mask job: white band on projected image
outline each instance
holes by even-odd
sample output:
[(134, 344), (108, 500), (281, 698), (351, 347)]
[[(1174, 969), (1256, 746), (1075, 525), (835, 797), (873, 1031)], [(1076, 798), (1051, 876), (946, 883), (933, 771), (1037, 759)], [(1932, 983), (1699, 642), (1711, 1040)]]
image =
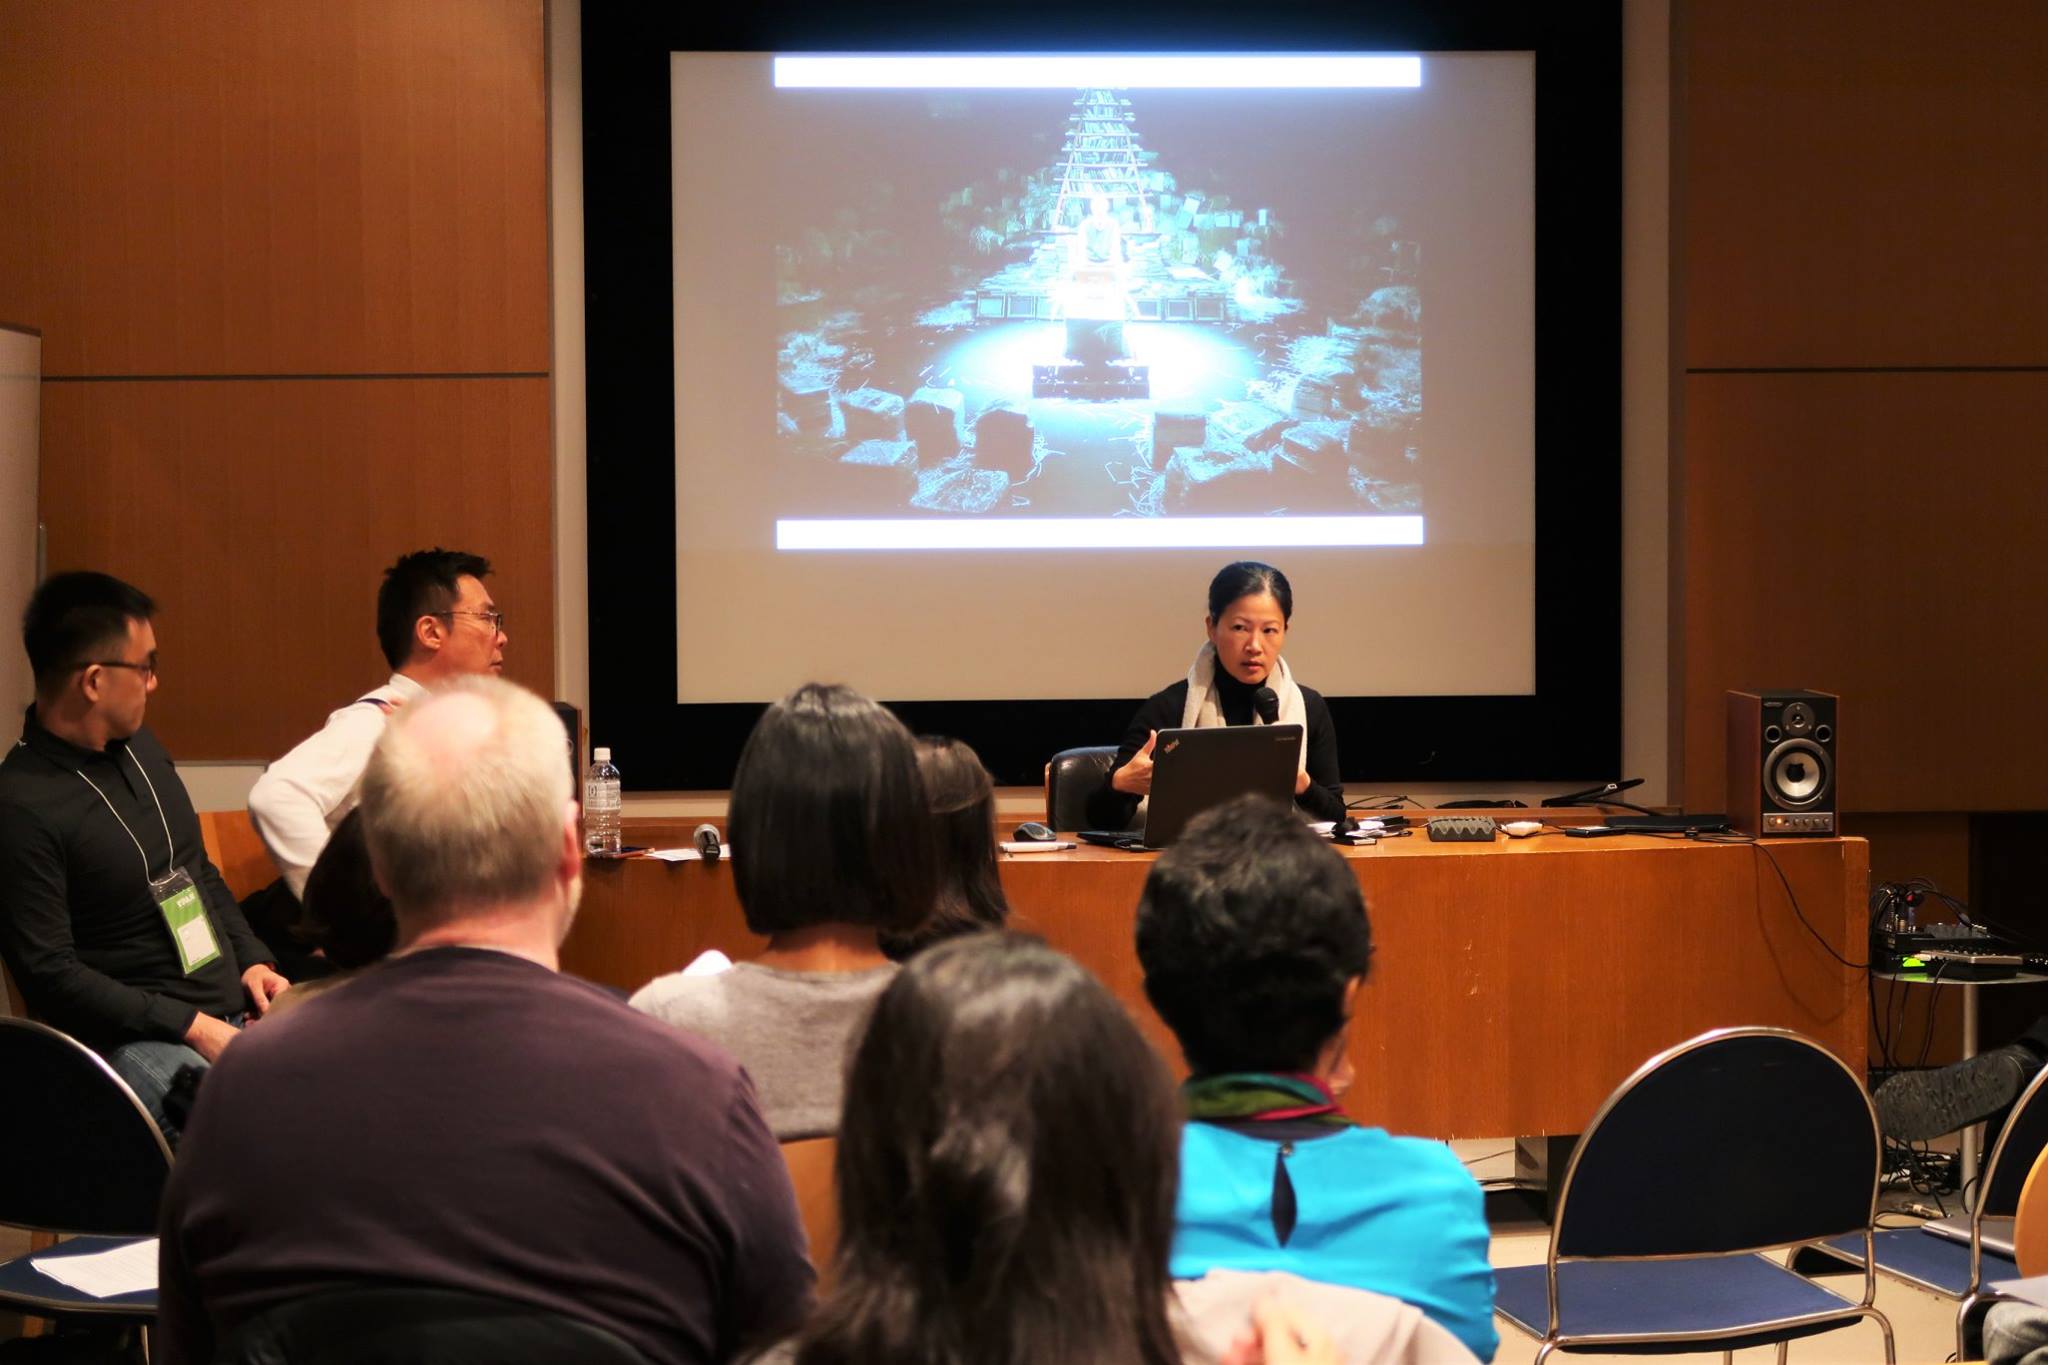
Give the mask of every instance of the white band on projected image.
[(1424, 545), (1424, 519), (1417, 515), (1382, 516), (1151, 518), (840, 519), (783, 519), (776, 522), (777, 550), (828, 551), (1111, 549), (1220, 549), (1240, 551), (1292, 548), (1415, 546)]
[(1418, 88), (1422, 81), (1422, 58), (1412, 55), (1358, 54), (1273, 55), (1125, 54), (1041, 55), (834, 55), (778, 56), (774, 63), (774, 85), (783, 89), (1051, 89), (1097, 87), (1132, 89), (1333, 89)]

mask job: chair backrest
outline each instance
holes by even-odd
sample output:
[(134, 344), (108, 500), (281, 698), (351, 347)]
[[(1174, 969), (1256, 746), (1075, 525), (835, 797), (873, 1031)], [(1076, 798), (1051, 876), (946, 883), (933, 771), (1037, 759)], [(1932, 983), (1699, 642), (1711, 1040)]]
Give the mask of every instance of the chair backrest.
[(203, 843), (209, 858), (220, 873), (231, 894), (239, 901), (275, 880), (279, 873), (246, 810), (199, 812), (199, 818)]
[(1654, 1057), (1618, 1088), (1589, 1125), (1566, 1170), (1552, 1235), (1555, 1257), (1634, 1257), (1719, 1254), (1781, 1246), (1868, 1229), (1874, 1212), (1881, 1146), (1875, 1116), (1862, 1084), (1833, 1054), (1807, 1038), (1783, 1029), (1744, 1028), (1712, 1031)]
[(839, 1234), (839, 1214), (836, 1185), (837, 1138), (825, 1137), (782, 1142), (781, 1149), (796, 1196), (799, 1214), (807, 1236), (811, 1258), (818, 1273), (820, 1291), (829, 1287)]
[(2009, 1111), (1983, 1169), (1983, 1186), (1977, 1201), (1978, 1216), (2005, 1216), (2013, 1214), (2020, 1200), (2022, 1190), (2038, 1155), (2048, 1146), (2048, 1099), (2044, 1099), (2044, 1082), (2048, 1082), (2048, 1068), (2041, 1069), (2025, 1087)]
[(1088, 815), (1088, 804), (1106, 785), (1117, 754), (1116, 746), (1092, 746), (1067, 749), (1054, 755), (1045, 770), (1046, 823), (1059, 832), (1073, 831), (1092, 827)]
[(2015, 1214), (2014, 1233), (2015, 1260), (2021, 1276), (2029, 1278), (2048, 1273), (2048, 1148), (2036, 1157), (2024, 1183)]
[(132, 1091), (100, 1056), (60, 1031), (26, 1019), (0, 1018), (0, 1072), (18, 1102), (0, 1128), (0, 1224), (65, 1234), (146, 1235), (156, 1231), (158, 1208), (171, 1160), (170, 1149), (154, 1121)]
[(645, 1357), (615, 1334), (593, 1324), (530, 1306), (452, 1290), (409, 1286), (377, 1286), (331, 1290), (281, 1304), (246, 1321), (215, 1349), (214, 1365), (648, 1365)]

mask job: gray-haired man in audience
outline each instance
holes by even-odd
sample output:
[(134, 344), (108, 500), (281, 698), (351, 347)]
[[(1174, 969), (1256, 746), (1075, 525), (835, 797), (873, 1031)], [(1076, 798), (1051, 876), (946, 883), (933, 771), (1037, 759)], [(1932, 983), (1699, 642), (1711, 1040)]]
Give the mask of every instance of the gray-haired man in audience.
[(257, 1315), (303, 1297), (371, 1282), (460, 1291), (549, 1310), (610, 1333), (657, 1363), (725, 1360), (750, 1342), (784, 1333), (807, 1305), (814, 1280), (785, 1167), (743, 1071), (719, 1050), (638, 1014), (598, 987), (557, 974), (557, 955), (580, 896), (581, 848), (558, 719), (537, 697), (494, 679), (467, 679), (395, 715), (365, 772), (362, 807), (372, 867), (396, 908), (400, 948), (392, 958), (244, 1040), (206, 1080), (166, 1196), (161, 1259), (161, 1328), (168, 1361), (211, 1361), (217, 1342)]

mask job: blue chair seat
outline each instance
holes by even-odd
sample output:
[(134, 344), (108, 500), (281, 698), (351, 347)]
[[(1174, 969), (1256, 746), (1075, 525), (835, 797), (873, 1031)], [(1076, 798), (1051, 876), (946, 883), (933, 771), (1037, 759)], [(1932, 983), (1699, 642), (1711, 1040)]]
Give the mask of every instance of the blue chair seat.
[[(1971, 1291), (1969, 1246), (1913, 1228), (1883, 1230), (1874, 1234), (1873, 1243), (1877, 1268), (1885, 1274), (1952, 1298), (1962, 1298)], [(2015, 1261), (1986, 1249), (1981, 1252), (1981, 1279), (1985, 1282), (2019, 1277)], [(1860, 1270), (1863, 1260), (1860, 1234), (1833, 1239), (1822, 1244), (1828, 1252)]]
[[(1560, 1338), (1685, 1334), (1694, 1340), (1588, 1344), (1584, 1349), (1637, 1354), (1694, 1354), (1703, 1349), (1700, 1338), (1712, 1335), (1712, 1349), (1735, 1349), (1811, 1335), (1854, 1324), (1858, 1305), (1760, 1255), (1646, 1261), (1562, 1262), (1558, 1267)], [(1540, 1340), (1549, 1328), (1545, 1267), (1541, 1264), (1497, 1270), (1496, 1312)], [(1840, 1312), (1846, 1316), (1797, 1328), (1745, 1334), (1740, 1330), (1760, 1322)]]
[(85, 1316), (147, 1322), (154, 1320), (158, 1297), (155, 1289), (107, 1298), (98, 1298), (82, 1293), (36, 1270), (36, 1262), (111, 1250), (143, 1239), (89, 1236), (70, 1239), (54, 1247), (0, 1263), (0, 1299), (10, 1308), (43, 1317)]

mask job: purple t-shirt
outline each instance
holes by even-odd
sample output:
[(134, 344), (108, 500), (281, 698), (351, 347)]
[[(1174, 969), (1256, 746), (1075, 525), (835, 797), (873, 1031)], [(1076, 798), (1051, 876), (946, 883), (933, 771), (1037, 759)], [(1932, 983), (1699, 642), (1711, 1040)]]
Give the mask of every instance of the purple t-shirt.
[(460, 1290), (537, 1306), (606, 1327), (657, 1362), (713, 1362), (791, 1329), (807, 1308), (815, 1282), (786, 1169), (743, 1070), (718, 1048), (642, 1016), (599, 988), (503, 952), (443, 947), (389, 960), (279, 1018), (252, 1026), (205, 1079), (165, 1196), (161, 1266), (161, 1359), (208, 1362), (216, 1341), (255, 1313), (323, 1289), (392, 1282)]

